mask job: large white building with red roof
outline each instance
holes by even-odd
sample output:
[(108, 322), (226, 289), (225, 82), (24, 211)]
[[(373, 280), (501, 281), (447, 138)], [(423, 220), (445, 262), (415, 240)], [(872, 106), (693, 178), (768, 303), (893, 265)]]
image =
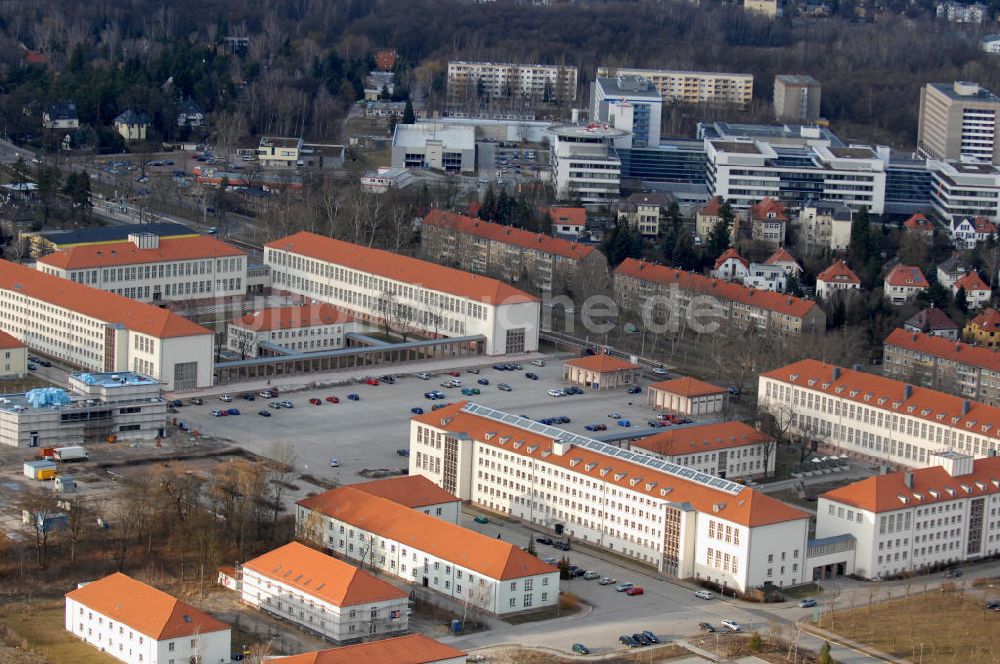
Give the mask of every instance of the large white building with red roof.
[(141, 301), (157, 303), (174, 301), (239, 297), (245, 295), (247, 284), (247, 257), (245, 252), (210, 236), (163, 238), (151, 233), (135, 232), (126, 241), (103, 244), (83, 244), (52, 253), (37, 259), (36, 268), (48, 274)]
[(387, 323), (394, 332), (418, 333), (438, 337), (461, 337), (482, 335), (485, 354), (523, 353), (537, 350), (540, 321), (540, 299), (496, 279), (306, 232), (300, 232), (265, 244), (264, 260), (271, 267), (273, 290), (302, 296), (303, 301), (327, 302), (355, 317), (379, 325)]
[(269, 664), (459, 664), (466, 664), (468, 654), (453, 647), (434, 640), (422, 634), (417, 633), (404, 636), (324, 650), (277, 657), (269, 660)]
[(674, 577), (698, 579), (741, 591), (767, 584), (790, 586), (804, 582), (809, 514), (734, 482), (527, 419), (472, 403), (457, 403), (411, 420), (409, 475), (424, 475), (450, 492), (478, 506), (633, 559)]
[(961, 396), (970, 398), (989, 405), (1000, 406), (1000, 352), (990, 349), (932, 335), (908, 331), (896, 328), (883, 342), (883, 372), (889, 377), (930, 387)]
[(86, 370), (98, 372), (133, 371), (149, 376), (161, 382), (166, 390), (187, 390), (211, 386), (213, 381), (214, 339), (211, 331), (164, 309), (7, 261), (0, 261), (0, 327), (33, 350)]
[(231, 630), (229, 626), (168, 594), (123, 574), (116, 573), (82, 585), (65, 595), (65, 630), (104, 653), (128, 664), (171, 664), (197, 661), (206, 664), (230, 662)]
[(359, 326), (351, 316), (329, 304), (324, 303), (295, 306), (267, 308), (237, 318), (227, 325), (227, 346), (232, 352), (241, 354), (241, 359), (259, 357), (262, 343), (296, 353), (318, 352), (343, 348), (346, 344), (347, 333), (359, 331)]
[(658, 433), (631, 441), (628, 446), (630, 450), (704, 473), (728, 479), (762, 477), (773, 473), (775, 466), (775, 440), (738, 420), (678, 427), (670, 427)]

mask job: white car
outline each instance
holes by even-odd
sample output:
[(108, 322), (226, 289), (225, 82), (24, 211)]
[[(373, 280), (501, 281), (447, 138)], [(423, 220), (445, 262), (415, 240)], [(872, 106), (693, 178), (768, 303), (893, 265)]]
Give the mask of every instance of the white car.
[(733, 632), (740, 632), (742, 628), (740, 624), (736, 621), (727, 619), (721, 621), (721, 625), (725, 628)]
[(340, 461), (336, 458), (331, 458), (330, 461), (330, 467), (340, 467)]
[(664, 368), (662, 367), (657, 367), (652, 370), (652, 373), (658, 375), (668, 375), (669, 372)]
[(432, 377), (429, 373), (425, 372), (422, 372), (417, 374), (417, 377), (422, 380), (428, 380)]
[(713, 599), (714, 595), (709, 591), (705, 590), (701, 590), (694, 593), (695, 597), (705, 600), (709, 600)]
[(564, 395), (563, 394), (562, 390), (553, 389), (549, 389), (547, 392), (549, 396), (556, 397), (561, 397)]
[(544, 367), (545, 365), (545, 361), (540, 359), (536, 359), (531, 361), (531, 364), (538, 367)]
[(219, 396), (219, 400), (225, 402), (232, 402), (232, 398), (229, 394), (224, 394)]

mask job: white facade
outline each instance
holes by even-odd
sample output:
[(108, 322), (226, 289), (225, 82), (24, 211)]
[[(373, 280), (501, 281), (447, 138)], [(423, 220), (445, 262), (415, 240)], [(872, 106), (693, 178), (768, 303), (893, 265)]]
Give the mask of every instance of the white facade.
[(376, 171), (366, 172), (361, 178), (361, 185), (364, 190), (373, 193), (384, 193), (393, 188), (398, 189), (403, 189), (411, 184), (413, 177), (409, 170), (402, 168), (392, 168), (380, 167)]
[(996, 34), (990, 34), (981, 37), (979, 42), (981, 51), (995, 55), (1000, 53), (1000, 35)]
[(806, 243), (811, 246), (836, 252), (847, 250), (850, 242), (852, 223), (852, 210), (845, 205), (836, 203), (810, 202), (803, 206), (800, 215), (800, 225), (805, 235)]
[[(974, 218), (981, 217), (996, 222), (1000, 217), (1000, 170), (988, 163), (973, 163), (951, 162), (927, 159), (927, 168), (932, 174), (931, 204), (935, 212), (949, 224), (964, 217)], [(962, 238), (968, 247), (969, 238)]]
[(752, 101), (753, 91), (753, 74), (748, 74), (646, 69), (610, 67), (601, 67), (597, 71), (597, 77), (630, 76), (640, 76), (652, 82), (659, 92), (664, 102), (671, 101), (683, 101), (693, 103), (716, 102), (745, 105)]
[(476, 98), (480, 94), (494, 98), (511, 96), (550, 101), (576, 99), (578, 71), (574, 66), (449, 61), (447, 73), (447, 86), (449, 105), (457, 105), (469, 98)]
[[(974, 249), (979, 243), (997, 235), (995, 223), (981, 218), (953, 217), (948, 228), (953, 242), (957, 247), (967, 249)], [(957, 278), (953, 280), (949, 274), (945, 286), (950, 287)]]
[(264, 260), (271, 267), (273, 287), (318, 301), (330, 303), (360, 319), (381, 322), (388, 302), (406, 309), (409, 329), (439, 336), (485, 335), (486, 354), (522, 353), (538, 350), (540, 302), (532, 296), (494, 280), (383, 251), (370, 249), (307, 233), (300, 233), (265, 245)]
[(327, 305), (311, 305), (300, 307), (288, 307), (267, 309), (238, 318), (227, 325), (227, 348), (231, 351), (240, 354), (242, 359), (258, 357), (260, 353), (260, 344), (265, 342), (298, 353), (340, 349), (346, 346), (348, 332), (357, 332), (359, 326), (347, 316)]
[(391, 153), (391, 165), (393, 169), (414, 169), (427, 168), (450, 172), (474, 173), (476, 169), (476, 155), (475, 130), (473, 126), (457, 125), (429, 122), (423, 122), (415, 124), (397, 124), (394, 129)]
[(658, 91), (649, 80), (642, 77), (619, 76), (614, 78), (597, 78), (592, 84), (590, 119), (594, 122), (600, 122), (629, 132), (631, 141), (629, 147), (656, 147), (660, 144), (662, 99)]
[(630, 133), (604, 125), (575, 126), (571, 125), (555, 125), (549, 129), (552, 136), (550, 162), (558, 200), (577, 201), (585, 206), (610, 206), (620, 197), (621, 163), (616, 151), (616, 147), (623, 147), (628, 143)]

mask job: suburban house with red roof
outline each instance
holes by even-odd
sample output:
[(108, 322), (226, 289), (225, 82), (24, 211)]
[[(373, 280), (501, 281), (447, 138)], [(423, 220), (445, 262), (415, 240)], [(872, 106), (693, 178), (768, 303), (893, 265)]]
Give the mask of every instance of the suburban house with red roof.
[(973, 270), (967, 273), (956, 281), (952, 286), (952, 292), (957, 297), (959, 291), (963, 290), (965, 294), (966, 302), (969, 309), (979, 309), (989, 304), (991, 299), (992, 292), (990, 288), (983, 280), (977, 272)]
[(963, 330), (963, 337), (966, 342), (979, 346), (983, 346), (987, 348), (1000, 348), (1000, 312), (990, 306), (967, 323)]
[(608, 264), (603, 254), (593, 245), (494, 223), (434, 208), (425, 216), (421, 229), (421, 251), (424, 258), (439, 264), (501, 279), (509, 283), (523, 284), (533, 292), (559, 290), (572, 286), (575, 279), (584, 278), (595, 273), (606, 274)]
[(638, 385), (641, 372), (641, 367), (635, 363), (606, 354), (600, 353), (564, 361), (563, 380), (579, 385), (596, 389), (612, 389), (618, 387)]
[(806, 560), (809, 514), (738, 483), (554, 427), (474, 403), (460, 402), (411, 419), (409, 475), (423, 475), (477, 507), (521, 520), (543, 530), (603, 548), (677, 578), (707, 581), (741, 592), (767, 584), (791, 586), (806, 582)]
[(934, 224), (922, 213), (916, 213), (906, 220), (903, 224), (904, 229), (906, 233), (916, 235), (928, 241), (933, 238), (934, 228)]
[(193, 237), (161, 238), (157, 234), (137, 232), (130, 235), (127, 241), (107, 244), (81, 245), (55, 252), (39, 258), (36, 263), (37, 269), (49, 274), (145, 302), (156, 303), (189, 300), (241, 297), (247, 293), (247, 253), (210, 236), (200, 234)]
[(647, 401), (651, 407), (683, 415), (707, 415), (722, 412), (728, 397), (728, 388), (721, 387), (690, 377), (681, 378), (653, 383), (648, 386)]
[(466, 337), (489, 355), (537, 351), (540, 320), (540, 299), (494, 278), (306, 232), (300, 232), (265, 244), (264, 261), (272, 270), (272, 290), (299, 296), (303, 302), (314, 300), (331, 304), (358, 319), (379, 325), (386, 324), (396, 333), (418, 333), (435, 337)]
[[(720, 211), (724, 202), (721, 197), (716, 196), (710, 199), (708, 203), (697, 211), (696, 216), (696, 236), (702, 242), (707, 242), (712, 230), (721, 219)], [(730, 235), (730, 243), (735, 244), (738, 232), (739, 219), (739, 215), (734, 214), (733, 225)]]
[(883, 349), (883, 372), (888, 376), (976, 400), (989, 405), (1000, 406), (1000, 352), (990, 349), (936, 336), (896, 329), (885, 339)]
[(344, 348), (346, 344), (346, 334), (361, 331), (361, 326), (351, 316), (329, 304), (304, 304), (299, 306), (268, 308), (236, 318), (227, 325), (227, 346), (232, 352), (241, 354), (241, 359), (257, 357), (262, 354), (278, 354), (278, 347), (289, 352), (314, 352)]
[(563, 236), (579, 237), (585, 231), (587, 218), (586, 209), (582, 207), (551, 207), (548, 210), (553, 235)]
[(780, 246), (764, 263), (749, 262), (739, 254), (735, 248), (730, 248), (717, 258), (711, 273), (712, 277), (745, 285), (752, 288), (777, 292), (783, 292), (787, 289), (788, 277), (793, 274), (797, 276), (801, 273), (802, 268), (791, 254)]
[(762, 477), (773, 473), (775, 466), (775, 441), (747, 424), (736, 421), (727, 421), (680, 428), (668, 428), (660, 433), (634, 440), (628, 446), (629, 450), (703, 473), (727, 479)]
[(990, 237), (996, 238), (998, 233), (996, 223), (985, 218), (981, 217), (972, 218), (959, 216), (953, 216), (949, 227), (950, 235), (955, 246), (964, 249), (974, 249), (978, 243), (986, 241)]
[(241, 566), (242, 577), (241, 596), (242, 602), (336, 643), (347, 643), (404, 633), (408, 627), (408, 593), (366, 571), (297, 542), (291, 542), (251, 560)]
[(973, 269), (970, 260), (962, 254), (956, 253), (938, 264), (936, 268), (937, 279), (940, 285), (949, 290), (955, 282)]
[(0, 376), (22, 376), (27, 372), (28, 356), (27, 346), (20, 340), (4, 331), (0, 330)]
[(714, 278), (737, 283), (742, 283), (748, 278), (750, 267), (750, 262), (745, 258), (741, 256), (735, 248), (730, 247), (723, 253), (716, 260), (710, 274)]
[(1000, 496), (1000, 457), (973, 459), (970, 455), (940, 448), (928, 456), (928, 467), (876, 475), (821, 494), (817, 502), (816, 538), (852, 538), (854, 542), (854, 573), (865, 578), (875, 579), (913, 572), (929, 572), (949, 565), (997, 556), (1000, 552), (1000, 523), (995, 519), (994, 506)]
[(167, 310), (15, 263), (0, 260), (0, 328), (21, 341), (31, 349), (89, 371), (98, 372), (135, 371), (158, 380), (166, 390), (186, 390), (211, 386), (213, 381), (214, 339), (211, 331)]
[(907, 331), (922, 333), (932, 336), (954, 340), (958, 340), (958, 325), (942, 310), (932, 305), (920, 311), (905, 322), (902, 328)]
[(897, 264), (889, 272), (884, 279), (884, 295), (893, 305), (901, 305), (911, 301), (918, 295), (929, 287), (929, 283), (919, 267)]
[(781, 245), (785, 242), (786, 228), (789, 220), (785, 203), (766, 197), (750, 207), (749, 213), (751, 225), (751, 239), (777, 246)]
[(114, 573), (98, 580), (81, 584), (65, 596), (65, 630), (104, 653), (128, 664), (168, 664), (172, 662), (229, 662), (231, 657), (231, 630), (229, 626), (186, 603), (153, 587), (120, 573)]
[[(826, 315), (816, 302), (764, 290), (750, 288), (697, 274), (630, 258), (622, 262), (614, 271), (614, 294), (617, 305), (625, 311), (641, 312), (650, 298), (655, 298), (669, 308), (672, 315), (678, 315), (687, 324), (694, 299), (703, 296), (715, 299), (721, 318), (729, 318), (743, 325), (753, 325), (761, 329), (794, 334), (825, 331)], [(703, 322), (710, 317), (702, 306), (700, 315)], [(695, 309), (706, 300), (695, 301)]]
[[(298, 537), (322, 546), (332, 554), (443, 594), (461, 602), (467, 602), (495, 615), (515, 614), (553, 606), (559, 601), (559, 572), (557, 568), (522, 550), (519, 545), (496, 538), (492, 533), (482, 534), (353, 486), (342, 486), (297, 502), (296, 529)], [(433, 413), (435, 417), (445, 417), (446, 408)], [(443, 446), (452, 447), (450, 440)]]
[(466, 664), (468, 657), (467, 653), (418, 633), (330, 649), (268, 659), (269, 664), (461, 664)]
[(816, 295), (823, 299), (830, 299), (838, 292), (854, 290), (860, 291), (861, 283), (860, 279), (847, 265), (842, 259), (834, 263), (817, 275), (816, 284)]

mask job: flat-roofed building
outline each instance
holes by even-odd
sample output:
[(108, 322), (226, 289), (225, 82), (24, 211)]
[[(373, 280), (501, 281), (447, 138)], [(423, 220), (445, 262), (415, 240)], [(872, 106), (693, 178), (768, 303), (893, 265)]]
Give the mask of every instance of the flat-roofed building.
[(36, 260), (36, 268), (48, 274), (141, 301), (153, 303), (200, 299), (214, 299), (245, 296), (247, 286), (247, 253), (210, 236), (162, 238), (154, 234), (135, 232), (124, 242), (78, 246), (46, 255)]
[[(395, 586), (374, 576), (370, 573), (297, 542), (292, 542), (244, 563), (241, 568), (242, 575), (241, 596), (242, 602), (336, 643), (345, 643), (404, 633), (408, 627), (408, 594)], [(365, 555), (360, 555), (362, 562), (368, 564)]]
[(239, 353), (243, 359), (258, 357), (262, 350), (271, 354), (275, 349), (268, 351), (268, 346), (281, 348), (293, 353), (316, 352), (345, 348), (348, 333), (357, 331), (357, 324), (351, 316), (329, 304), (304, 304), (300, 306), (268, 308), (241, 317), (227, 324), (227, 347), (235, 353)]
[(568, 360), (564, 362), (563, 380), (572, 383), (595, 389), (613, 389), (617, 387), (633, 386), (638, 384), (641, 373), (641, 368), (638, 364), (606, 354), (601, 353)]
[(721, 387), (690, 377), (683, 377), (675, 379), (653, 383), (648, 386), (647, 401), (651, 407), (685, 415), (703, 416), (721, 412), (724, 408), (728, 397), (728, 388)]
[(631, 139), (629, 131), (595, 123), (585, 126), (564, 124), (551, 126), (548, 131), (552, 136), (550, 152), (550, 162), (557, 199), (561, 201), (578, 201), (585, 206), (609, 206), (620, 197), (621, 171), (621, 162), (616, 150), (628, 146)]
[(591, 85), (591, 99), (590, 120), (607, 124), (630, 132), (631, 142), (630, 147), (642, 148), (647, 147), (658, 147), (660, 142), (661, 116), (663, 101), (657, 88), (647, 79), (641, 76), (619, 76), (610, 78), (598, 77)]
[(822, 88), (819, 82), (810, 75), (775, 75), (773, 95), (773, 103), (776, 119), (780, 122), (787, 122), (805, 124), (812, 123), (821, 117), (820, 105)]
[(403, 636), (319, 651), (276, 657), (268, 660), (270, 664), (356, 664), (360, 663), (375, 664), (465, 664), (468, 656), (465, 652), (434, 640), (422, 634), (412, 634)]
[(90, 371), (135, 371), (159, 380), (165, 390), (186, 390), (211, 386), (213, 379), (214, 339), (211, 331), (164, 309), (68, 280), (28, 267), (0, 260), (0, 327), (26, 344), (29, 348)]
[(703, 473), (729, 479), (762, 477), (773, 473), (775, 466), (775, 441), (747, 424), (735, 421), (713, 423), (669, 428), (659, 433), (631, 441), (628, 445), (629, 450)]
[(809, 514), (749, 488), (726, 480), (560, 429), (472, 403), (455, 403), (429, 414), (414, 417), (411, 422), (409, 475), (423, 475), (475, 505), (572, 538), (647, 565), (673, 577), (699, 579), (741, 591), (769, 583), (782, 587), (803, 583)]
[(753, 74), (747, 74), (630, 68), (602, 66), (598, 68), (597, 77), (609, 78), (618, 76), (641, 77), (651, 82), (659, 92), (664, 102), (681, 101), (691, 103), (726, 103), (746, 105), (752, 101), (753, 91)]
[(382, 324), (388, 310), (391, 326), (405, 325), (408, 330), (435, 336), (485, 336), (484, 350), (488, 355), (537, 351), (540, 309), (538, 298), (495, 279), (380, 250), (353, 244), (307, 232), (300, 232), (268, 243), (264, 249), (264, 261), (271, 267), (273, 289), (332, 304), (359, 319)]
[(449, 107), (461, 107), (471, 102), (476, 104), (482, 97), (495, 98), (517, 97), (527, 101), (549, 103), (568, 102), (576, 99), (578, 71), (576, 66), (458, 61), (449, 61), (447, 72), (447, 97)]
[[(102, 226), (90, 228), (69, 230), (45, 230), (34, 232), (22, 232), (19, 237), (29, 239), (31, 256), (36, 258), (57, 251), (69, 249), (84, 245), (111, 244), (129, 241), (129, 237), (137, 232), (136, 224), (122, 224), (111, 226)], [(142, 223), (141, 232), (155, 235), (162, 239), (188, 238), (199, 237), (198, 232), (186, 226), (172, 222)], [(109, 212), (118, 211), (119, 204), (107, 202)]]
[(987, 348), (974, 346), (955, 340), (900, 329), (896, 329), (885, 339), (883, 349), (883, 371), (886, 376), (965, 397), (993, 406), (1000, 406), (1000, 352)]
[(472, 126), (428, 122), (413, 124), (398, 124), (394, 127), (391, 154), (391, 165), (393, 169), (419, 169), (428, 168), (449, 172), (472, 173), (476, 172), (476, 155), (475, 130)]
[(932, 159), (957, 161), (965, 157), (970, 157), (987, 163), (1000, 164), (1000, 141), (997, 133), (999, 124), (997, 115), (1000, 110), (1000, 98), (975, 82), (957, 81), (953, 83), (928, 83), (921, 89), (919, 111), (918, 134), (918, 146), (921, 152)]
[(956, 237), (954, 227), (966, 221), (980, 218), (992, 224), (1000, 219), (1000, 169), (989, 163), (975, 163), (943, 161), (927, 159), (927, 170), (931, 172), (932, 184), (930, 191), (930, 200), (932, 208), (937, 214), (952, 229), (952, 236), (956, 243), (970, 249), (970, 237)]

